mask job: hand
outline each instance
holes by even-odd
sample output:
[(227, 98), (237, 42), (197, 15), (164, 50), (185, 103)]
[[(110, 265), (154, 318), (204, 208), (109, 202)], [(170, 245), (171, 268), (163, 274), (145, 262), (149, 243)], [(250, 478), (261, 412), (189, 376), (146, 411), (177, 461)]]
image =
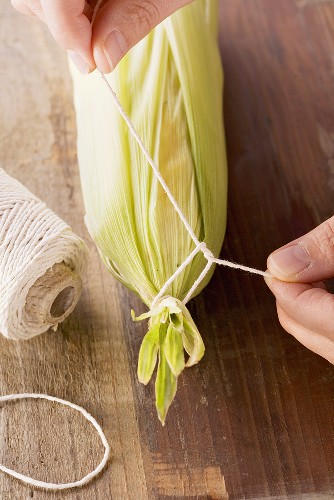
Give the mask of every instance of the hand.
[(267, 265), (269, 272), (276, 278), (264, 278), (267, 284), (276, 297), (279, 320), (284, 329), (291, 334), (305, 346), (334, 364), (334, 295), (328, 292), (322, 280), (334, 277), (334, 216), (309, 233), (277, 250), (269, 256)]
[(11, 0), (15, 9), (24, 14), (37, 17), (46, 23), (52, 35), (62, 48), (68, 50), (73, 61), (80, 71), (86, 75), (97, 67), (105, 73), (111, 72), (128, 50), (148, 34), (159, 23), (178, 9), (190, 2), (190, 0), (104, 0), (92, 27), (90, 22), (97, 0), (86, 1), (82, 0)]

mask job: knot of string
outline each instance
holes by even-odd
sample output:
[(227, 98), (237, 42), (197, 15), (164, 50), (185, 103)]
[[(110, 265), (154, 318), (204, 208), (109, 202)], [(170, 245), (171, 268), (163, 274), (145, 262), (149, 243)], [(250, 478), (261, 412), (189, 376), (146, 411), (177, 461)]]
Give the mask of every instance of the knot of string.
[(199, 245), (201, 245), (201, 249), (205, 258), (209, 261), (213, 261), (214, 257), (213, 253), (208, 249), (206, 244), (207, 243), (203, 242)]
[(164, 295), (168, 288), (192, 261), (197, 254), (201, 251), (208, 262), (205, 267), (183, 300), (184, 305), (188, 302), (208, 273), (214, 263), (220, 265), (267, 277), (271, 277), (270, 273), (222, 259), (215, 258), (211, 251), (207, 247), (204, 241), (200, 242), (165, 181), (161, 174), (157, 165), (149, 153), (130, 118), (125, 111), (106, 77), (102, 71), (98, 70), (109, 91), (118, 110), (125, 122), (131, 134), (136, 141), (152, 169), (157, 179), (174, 207), (187, 231), (195, 244), (195, 248), (175, 272), (166, 282), (161, 289), (152, 302), (151, 307), (152, 309)]

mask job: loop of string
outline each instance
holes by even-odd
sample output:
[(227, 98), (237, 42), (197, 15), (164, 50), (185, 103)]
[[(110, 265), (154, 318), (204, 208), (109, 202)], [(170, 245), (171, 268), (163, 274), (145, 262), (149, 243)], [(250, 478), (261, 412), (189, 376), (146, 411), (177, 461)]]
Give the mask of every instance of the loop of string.
[(101, 461), (96, 468), (81, 479), (70, 483), (50, 483), (34, 479), (17, 472), (3, 465), (0, 465), (0, 470), (17, 479), (22, 481), (27, 484), (40, 488), (52, 490), (61, 490), (78, 487), (85, 485), (101, 472), (108, 460), (110, 452), (110, 447), (101, 427), (97, 422), (93, 416), (88, 413), (85, 409), (71, 402), (51, 396), (43, 394), (27, 393), (15, 394), (0, 396), (0, 403), (10, 401), (25, 399), (42, 399), (58, 403), (71, 408), (82, 414), (93, 426), (96, 430), (105, 449), (103, 457)]
[(152, 158), (135, 128), (134, 125), (122, 106), (116, 94), (102, 71), (98, 70), (110, 93), (119, 112), (123, 118), (131, 134), (136, 141), (152, 169), (157, 179), (174, 207), (187, 231), (195, 245), (195, 249), (175, 272), (166, 282), (154, 299), (151, 305), (152, 309), (164, 295), (168, 288), (174, 281), (191, 262), (196, 255), (201, 251), (208, 262), (204, 269), (191, 288), (183, 301), (184, 305), (188, 302), (208, 273), (214, 263), (220, 265), (267, 277), (271, 277), (270, 273), (222, 259), (215, 258), (211, 251), (207, 247), (205, 242), (200, 242), (178, 204), (161, 174), (157, 165)]

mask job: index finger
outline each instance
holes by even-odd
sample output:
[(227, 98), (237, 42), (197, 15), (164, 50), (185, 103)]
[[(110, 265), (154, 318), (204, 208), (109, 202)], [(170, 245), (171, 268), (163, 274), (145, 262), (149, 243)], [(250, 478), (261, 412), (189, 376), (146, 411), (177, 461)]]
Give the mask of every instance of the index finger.
[(280, 307), (279, 303), (277, 303), (277, 311), (280, 322), (282, 326), (285, 330), (296, 338), (299, 342), (312, 351), (326, 359), (331, 363), (334, 364), (334, 345), (333, 341), (324, 336), (314, 332), (306, 328), (302, 325), (294, 320)]
[(291, 283), (281, 281), (274, 278), (265, 278), (266, 283), (274, 294), (279, 305), (289, 317), (306, 328), (327, 338), (333, 342), (334, 338), (334, 295), (326, 291), (324, 285), (320, 283), (313, 284)]
[(91, 43), (92, 31), (90, 22), (84, 13), (85, 5), (85, 0), (41, 0), (41, 5), (43, 9), (46, 23), (51, 33), (60, 46), (64, 49), (69, 50), (75, 63), (83, 73), (87, 73), (91, 70), (95, 68), (95, 64), (91, 48)]

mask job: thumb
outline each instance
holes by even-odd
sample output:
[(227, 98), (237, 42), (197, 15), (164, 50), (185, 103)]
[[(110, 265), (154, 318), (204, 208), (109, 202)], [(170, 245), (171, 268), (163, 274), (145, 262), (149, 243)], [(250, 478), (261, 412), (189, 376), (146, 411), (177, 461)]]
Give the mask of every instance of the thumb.
[(268, 269), (273, 276), (283, 281), (309, 283), (313, 283), (322, 280), (330, 278), (334, 276), (334, 217), (332, 217), (301, 238), (299, 238), (275, 251), (269, 257), (267, 263)]
[(167, 2), (166, 0), (109, 0), (100, 10), (94, 23), (93, 30), (92, 46), (95, 61), (98, 68), (104, 73), (108, 73), (114, 69), (120, 60), (128, 50), (143, 38), (155, 27), (162, 21), (178, 9), (192, 1), (190, 0), (171, 0)]

